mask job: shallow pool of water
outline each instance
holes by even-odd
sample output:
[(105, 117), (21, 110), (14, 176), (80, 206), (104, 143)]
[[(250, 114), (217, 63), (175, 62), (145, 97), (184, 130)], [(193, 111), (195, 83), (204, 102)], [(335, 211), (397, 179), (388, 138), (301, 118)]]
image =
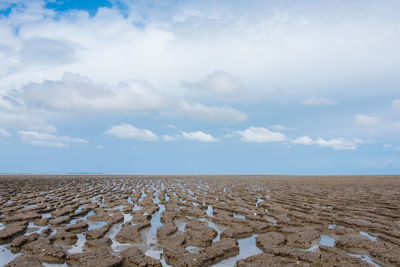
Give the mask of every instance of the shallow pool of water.
[(245, 216), (243, 215), (238, 214), (234, 213), (233, 212), (233, 216), (234, 218), (245, 219)]
[(360, 235), (366, 236), (367, 237), (372, 241), (376, 242), (377, 240), (377, 238), (376, 237), (369, 234), (365, 232), (361, 231), (360, 230)]
[(374, 262), (368, 255), (364, 254), (354, 254), (348, 253), (349, 256), (356, 257), (362, 260), (363, 261), (364, 261), (377, 267), (379, 267), (379, 265)]
[(305, 250), (306, 251), (317, 251), (321, 245), (330, 247), (334, 247), (335, 241), (336, 240), (332, 237), (328, 235), (321, 234), (320, 237), (319, 241), (313, 243), (311, 247)]
[(210, 205), (208, 205), (206, 212), (207, 215), (211, 217), (214, 217), (213, 211), (213, 207)]
[(228, 258), (212, 266), (226, 267), (227, 266), (235, 266), (236, 262), (239, 260), (255, 255), (262, 253), (262, 252), (256, 245), (256, 240), (257, 234), (255, 234), (250, 237), (238, 240), (239, 248), (239, 254), (233, 257)]
[(100, 221), (102, 222), (86, 222), (89, 224), (88, 229), (88, 230), (92, 230), (100, 228), (106, 225), (108, 223), (104, 221)]
[(0, 245), (0, 266), (4, 266), (8, 263), (14, 259), (18, 256), (22, 254), (18, 253), (15, 253), (17, 254), (12, 253), (7, 244), (2, 244), (4, 245)]
[(165, 209), (165, 205), (161, 204), (159, 204), (159, 209), (152, 217), (150, 221), (151, 225), (150, 229), (148, 232), (146, 239), (146, 241), (148, 245), (152, 244), (156, 244), (157, 242), (156, 233), (157, 235), (157, 229), (162, 226), (161, 219), (161, 214)]
[(81, 234), (77, 234), (77, 238), (78, 238), (77, 242), (69, 249), (68, 248), (68, 253), (71, 254), (77, 253), (81, 253), (83, 252), (83, 248), (84, 244), (86, 241), (85, 233), (79, 233)]
[(190, 253), (199, 254), (201, 249), (202, 249), (202, 248), (194, 246), (190, 246), (186, 247), (186, 250), (190, 252)]
[(43, 266), (48, 267), (67, 267), (69, 266), (65, 263), (61, 264), (47, 263), (42, 263)]

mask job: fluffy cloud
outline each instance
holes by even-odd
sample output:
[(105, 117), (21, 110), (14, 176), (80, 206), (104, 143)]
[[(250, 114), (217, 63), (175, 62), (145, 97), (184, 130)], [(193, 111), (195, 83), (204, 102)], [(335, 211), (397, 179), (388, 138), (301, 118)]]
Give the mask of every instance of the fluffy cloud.
[(21, 137), (22, 141), (29, 144), (38, 146), (57, 147), (61, 148), (66, 147), (73, 143), (80, 144), (87, 143), (87, 141), (83, 139), (79, 138), (74, 138), (67, 136), (58, 136), (48, 133), (39, 132), (35, 131), (19, 131), (18, 133)]
[(232, 108), (225, 106), (220, 107), (212, 106), (208, 106), (197, 103), (191, 104), (185, 101), (180, 103), (178, 110), (179, 114), (180, 113), (184, 116), (190, 118), (198, 120), (206, 121), (221, 122), (241, 122), (247, 119), (247, 116), (241, 112)]
[(288, 127), (278, 124), (277, 124), (270, 126), (269, 129), (280, 131), (288, 130), (292, 130), (295, 128), (289, 127)]
[(220, 71), (214, 71), (206, 76), (204, 79), (196, 83), (191, 83), (185, 82), (184, 85), (188, 88), (193, 90), (197, 90), (205, 92), (210, 92), (220, 97), (226, 98), (230, 98), (239, 97), (246, 89), (245, 87), (239, 78), (232, 75), (226, 72)]
[(328, 106), (335, 105), (339, 104), (335, 101), (330, 99), (328, 99), (324, 97), (319, 97), (315, 98), (310, 98), (304, 99), (301, 101), (300, 102), (301, 105), (306, 106)]
[(355, 116), (355, 121), (357, 125), (369, 127), (376, 126), (382, 123), (383, 121), (383, 119), (377, 116), (371, 116), (360, 114)]
[(166, 102), (165, 98), (147, 83), (133, 80), (118, 83), (115, 87), (105, 84), (95, 83), (87, 77), (81, 76), (77, 74), (66, 72), (61, 80), (46, 80), (41, 83), (30, 83), (22, 87), (21, 90), (15, 93), (15, 97), (21, 99), (30, 108), (43, 108), (53, 110), (62, 110), (73, 111), (77, 110), (84, 111), (88, 110), (101, 111), (117, 111), (134, 112), (158, 110), (165, 106)]
[[(249, 90), (274, 91), (278, 84), (288, 94), (302, 95), (306, 92), (349, 90), (327, 85), (338, 84), (351, 84), (355, 88), (383, 78), (375, 69), (381, 69), (397, 84), (398, 79), (394, 74), (398, 68), (400, 39), (398, 34), (398, 5), (396, 1), (364, 1), (355, 5), (339, 0), (332, 9), (330, 3), (323, 1), (317, 4), (302, 1), (288, 7), (287, 3), (280, 4), (262, 1), (236, 2), (232, 5), (225, 1), (209, 1), (205, 4), (194, 1), (174, 3), (170, 1), (166, 4), (156, 1), (146, 5), (141, 1), (124, 1), (130, 8), (122, 10), (115, 7), (101, 8), (93, 18), (83, 10), (71, 10), (62, 13), (45, 8), (46, 1), (20, 1), (21, 5), (14, 8), (9, 15), (1, 17), (0, 75), (6, 76), (0, 82), (0, 88), (19, 87), (30, 81), (40, 82), (45, 79), (55, 80), (66, 71), (83, 73), (96, 81), (113, 83), (133, 78), (149, 80), (155, 87), (165, 90), (178, 90), (182, 80), (197, 81), (192, 84), (222, 97), (235, 96), (243, 86), (242, 79)], [(365, 88), (371, 94), (378, 94), (375, 89)], [(32, 66), (33, 62), (40, 67), (40, 71)], [(359, 96), (358, 90), (354, 90), (354, 95)], [(368, 62), (376, 62), (372, 67)]]
[(314, 140), (313, 140), (308, 136), (301, 136), (303, 137), (299, 137), (293, 140), (291, 140), (291, 143), (296, 144), (311, 145), (315, 143)]
[(320, 138), (319, 138), (314, 142), (318, 145), (324, 147), (329, 147), (335, 150), (355, 150), (359, 144), (365, 143), (365, 141), (357, 138), (349, 140), (348, 139), (340, 138), (336, 138), (327, 140)]
[(122, 124), (113, 126), (108, 130), (106, 132), (107, 135), (111, 135), (120, 138), (131, 138), (146, 141), (156, 141), (158, 140), (158, 136), (151, 131), (147, 129), (143, 129), (137, 128), (129, 124), (123, 123)]
[(237, 135), (238, 133), (241, 137), (241, 140), (247, 142), (265, 143), (266, 142), (282, 142), (286, 140), (286, 136), (284, 134), (277, 132), (270, 131), (269, 129), (262, 127), (250, 127), (242, 131), (237, 131)]
[(203, 132), (202, 131), (186, 132), (183, 131), (182, 133), (182, 137), (185, 139), (193, 141), (206, 142), (215, 142), (219, 140), (215, 138), (211, 135)]
[(327, 140), (322, 138), (317, 138), (319, 139), (314, 140), (308, 136), (303, 136), (289, 141), (293, 144), (311, 145), (315, 145), (323, 147), (328, 147), (333, 149), (334, 150), (353, 150), (357, 149), (358, 145), (364, 143), (365, 143), (365, 141), (361, 139), (357, 138), (351, 139), (339, 138), (335, 138)]
[(11, 135), (12, 134), (7, 131), (7, 130), (0, 128), (0, 136), (6, 137), (10, 137)]
[(22, 42), (22, 46), (20, 50), (18, 55), (20, 59), (21, 63), (27, 64), (38, 65), (57, 65), (69, 63), (73, 62), (76, 58), (75, 51), (76, 45), (66, 40), (62, 39), (53, 39), (37, 37), (33, 37)]
[(164, 142), (165, 141), (168, 142), (177, 141), (177, 138), (174, 136), (164, 134), (162, 138)]

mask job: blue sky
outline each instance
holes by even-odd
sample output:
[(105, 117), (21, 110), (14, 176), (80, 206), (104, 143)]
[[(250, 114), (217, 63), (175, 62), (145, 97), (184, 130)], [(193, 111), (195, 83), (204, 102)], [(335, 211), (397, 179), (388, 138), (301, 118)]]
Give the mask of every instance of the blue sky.
[(315, 174), (398, 174), (400, 170), (400, 46), (400, 1), (394, 1), (233, 1), (106, 1), (2, 0), (0, 4), (0, 172), (40, 173), (96, 172), (113, 173), (174, 173), (205, 174), (210, 173)]

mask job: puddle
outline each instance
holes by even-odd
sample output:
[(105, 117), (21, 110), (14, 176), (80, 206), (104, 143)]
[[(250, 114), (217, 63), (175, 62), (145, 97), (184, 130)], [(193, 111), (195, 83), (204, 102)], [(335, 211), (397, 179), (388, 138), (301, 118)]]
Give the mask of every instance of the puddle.
[(372, 241), (376, 242), (377, 241), (377, 237), (371, 235), (365, 232), (361, 231), (360, 230), (360, 235), (366, 236), (367, 237)]
[(46, 226), (36, 226), (33, 222), (29, 222), (28, 226), (27, 227), (26, 233), (30, 234), (35, 233), (36, 233), (40, 234), (42, 230), (46, 229), (48, 227)]
[(243, 215), (238, 214), (234, 213), (233, 212), (233, 216), (234, 218), (245, 219), (245, 216)]
[(148, 196), (147, 195), (144, 191), (142, 191), (141, 196), (138, 201), (138, 202), (142, 202), (144, 197)]
[(4, 224), (0, 222), (0, 230), (4, 229), (5, 228)]
[(187, 223), (188, 222), (182, 222), (182, 223), (178, 225), (177, 229), (179, 230), (177, 231), (184, 232), (185, 227)]
[(70, 254), (78, 253), (82, 253), (83, 252), (83, 248), (84, 244), (86, 241), (85, 233), (79, 233), (81, 234), (77, 234), (77, 238), (78, 238), (77, 242), (73, 245), (72, 246), (67, 252)]
[(101, 222), (95, 222), (89, 223), (88, 221), (89, 227), (88, 225), (88, 230), (91, 230), (100, 228), (106, 225), (108, 223), (104, 221)]
[(134, 218), (133, 217), (131, 214), (127, 213), (122, 213), (124, 217), (124, 219), (123, 223), (125, 223), (130, 221)]
[(319, 246), (324, 245), (322, 246), (334, 247), (335, 239), (332, 237), (328, 235), (321, 234), (320, 236), (320, 240), (317, 242), (313, 242), (312, 246), (304, 251), (315, 251), (319, 250)]
[(49, 213), (43, 213), (42, 215), (42, 219), (47, 218), (51, 218), (51, 212), (47, 212)]
[(333, 224), (329, 224), (328, 227), (328, 229), (341, 228), (346, 228), (344, 226)]
[(276, 227), (277, 223), (277, 222), (275, 218), (268, 216), (263, 216), (263, 219), (264, 217), (267, 221), (272, 222)]
[(239, 254), (233, 257), (228, 258), (212, 266), (224, 267), (229, 266), (235, 266), (236, 262), (239, 260), (255, 255), (262, 253), (262, 252), (256, 245), (256, 240), (257, 234), (255, 234), (250, 237), (238, 240), (239, 248)]
[(58, 264), (46, 263), (42, 263), (43, 266), (48, 267), (68, 267), (68, 265), (66, 263), (62, 264)]
[(116, 236), (121, 229), (123, 224), (122, 223), (118, 223), (120, 224), (113, 225), (110, 230), (106, 235), (106, 237), (110, 238), (112, 242), (111, 247), (111, 249), (115, 252), (120, 252), (126, 248), (132, 246), (132, 244), (130, 243), (121, 243), (116, 240)]
[(153, 258), (157, 260), (160, 260), (161, 258), (162, 251), (160, 250), (156, 250), (150, 249), (146, 251), (145, 254), (145, 255)]
[(20, 255), (22, 255), (19, 253), (13, 254), (6, 244), (2, 245), (0, 245), (0, 266), (4, 266), (11, 261)]
[(187, 249), (186, 250), (190, 252), (191, 253), (198, 254), (201, 252), (199, 251), (203, 249), (202, 248), (194, 246), (189, 246), (185, 248)]
[(223, 231), (227, 229), (228, 227), (217, 226), (215, 223), (204, 218), (202, 218), (198, 220), (208, 223), (208, 227), (212, 228), (217, 231), (217, 235), (213, 240), (212, 242), (214, 243), (215, 242), (220, 241), (220, 235)]
[(132, 210), (135, 211), (141, 210), (144, 208), (140, 206), (139, 206), (136, 204), (134, 204), (134, 206)]
[(261, 202), (262, 202), (264, 201), (260, 198), (257, 199), (256, 207), (258, 207)]
[(208, 205), (206, 212), (207, 215), (211, 217), (214, 217), (213, 211), (213, 207), (210, 205)]
[(156, 191), (155, 196), (153, 200), (153, 203), (158, 204), (160, 203), (160, 199), (158, 198), (159, 192), (160, 191)]
[(373, 265), (377, 267), (379, 267), (379, 265), (374, 262), (368, 255), (364, 254), (354, 254), (348, 253), (349, 256), (355, 257), (361, 259), (361, 260)]
[(82, 205), (81, 205), (77, 208), (79, 209), (76, 209), (74, 213), (77, 213), (82, 211), (82, 209), (88, 206), (88, 204), (84, 204)]
[(320, 238), (320, 244), (325, 246), (334, 247), (335, 239), (333, 237), (326, 235), (321, 235)]
[(159, 209), (152, 217), (150, 221), (151, 225), (150, 229), (148, 232), (147, 236), (146, 241), (148, 245), (156, 244), (157, 242), (156, 233), (157, 235), (157, 229), (162, 226), (161, 219), (161, 213), (165, 210), (165, 206), (163, 204), (159, 204)]

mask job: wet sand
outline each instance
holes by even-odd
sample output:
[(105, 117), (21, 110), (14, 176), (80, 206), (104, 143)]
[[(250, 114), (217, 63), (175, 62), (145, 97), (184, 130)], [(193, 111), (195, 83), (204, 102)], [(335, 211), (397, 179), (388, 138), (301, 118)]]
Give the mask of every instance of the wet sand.
[(40, 175), (9, 176), (3, 175), (0, 180), (0, 266), (233, 266), (400, 266), (400, 176), (245, 176), (164, 176)]

